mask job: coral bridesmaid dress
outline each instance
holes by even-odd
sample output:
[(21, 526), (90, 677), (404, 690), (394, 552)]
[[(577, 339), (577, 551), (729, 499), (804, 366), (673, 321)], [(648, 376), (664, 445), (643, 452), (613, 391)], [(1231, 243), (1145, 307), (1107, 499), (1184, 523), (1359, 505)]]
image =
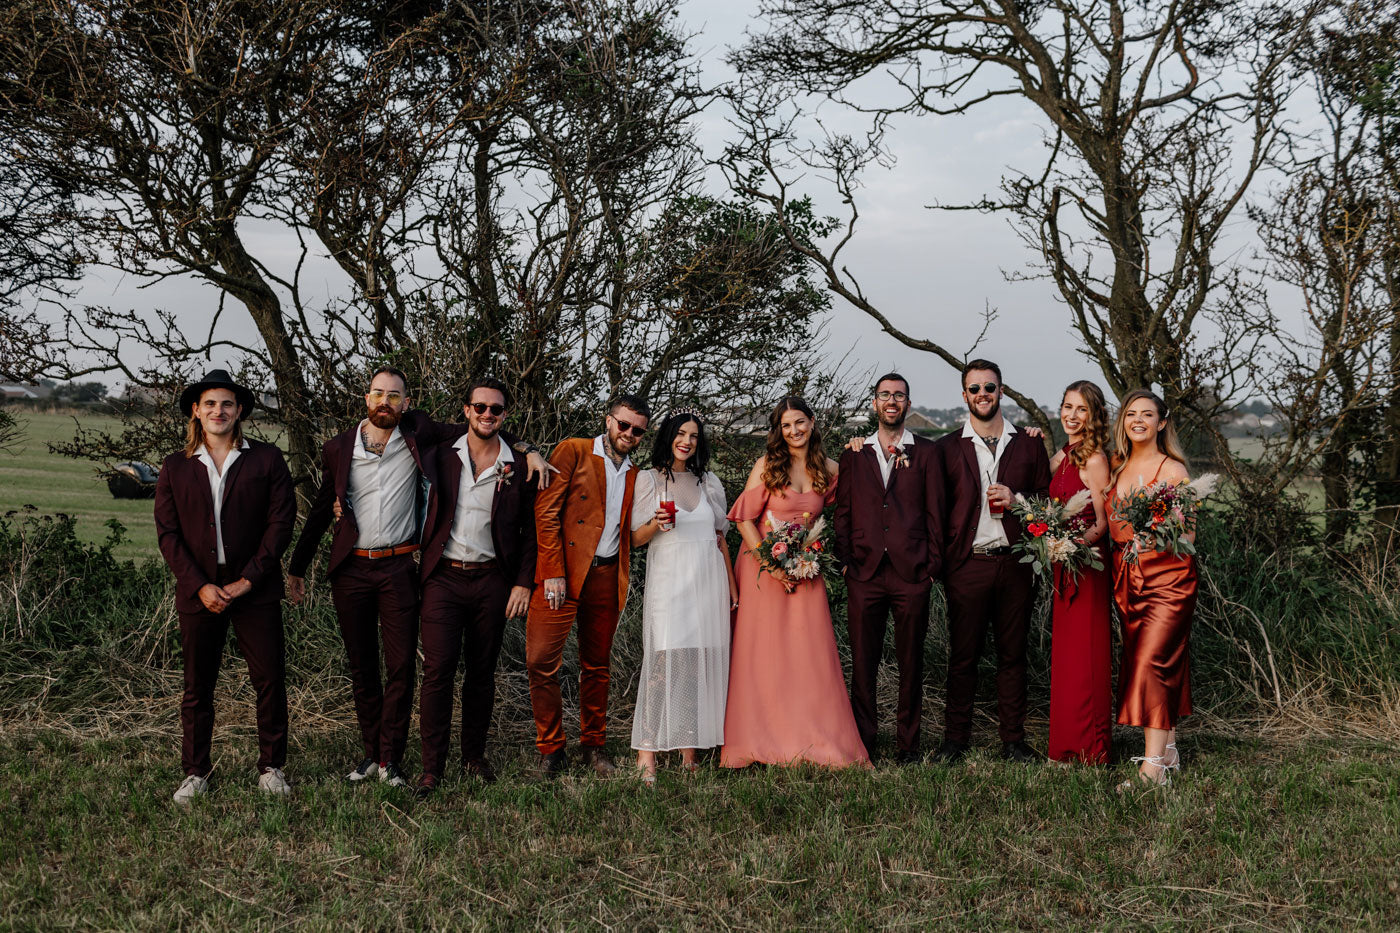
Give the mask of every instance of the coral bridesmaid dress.
[[(1113, 560), (1114, 594), (1122, 619), (1123, 656), (1120, 669), (1117, 723), (1166, 730), (1173, 729), (1179, 719), (1191, 713), (1188, 637), (1197, 597), (1197, 575), (1194, 556), (1148, 551), (1142, 553), (1136, 564), (1125, 564), (1117, 554)], [(1110, 517), (1109, 533), (1119, 546), (1132, 539), (1131, 527)]]
[[(1113, 706), (1111, 674), (1111, 574), (1106, 563), (1102, 571), (1083, 566), (1076, 579), (1056, 564), (1052, 619), (1051, 682), (1048, 757), (1057, 761), (1078, 761), (1090, 764), (1107, 764), (1110, 746)], [(1062, 503), (1086, 488), (1066, 446), (1061, 464), (1050, 482), (1049, 495)], [(1092, 503), (1079, 515), (1089, 528), (1095, 520)], [(1105, 551), (1102, 540), (1099, 546), (1101, 556)]]
[[(799, 582), (791, 595), (767, 573), (761, 573), (754, 557), (744, 550), (736, 561), (739, 602), (732, 642), (721, 766), (739, 768), (753, 763), (788, 764), (803, 761), (836, 767), (868, 762), (868, 756), (856, 728), (837, 649), (823, 580)], [(821, 493), (771, 494), (762, 486), (741, 493), (728, 514), (731, 521), (754, 520), (762, 534), (768, 533), (766, 514), (770, 509), (779, 520), (813, 522), (825, 504)]]

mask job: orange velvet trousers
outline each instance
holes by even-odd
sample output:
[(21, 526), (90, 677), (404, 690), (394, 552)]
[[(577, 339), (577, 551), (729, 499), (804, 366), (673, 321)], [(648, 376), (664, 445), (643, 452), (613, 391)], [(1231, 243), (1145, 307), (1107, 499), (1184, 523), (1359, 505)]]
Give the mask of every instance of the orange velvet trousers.
[(620, 611), (618, 603), (618, 564), (591, 568), (577, 599), (567, 598), (557, 610), (547, 606), (542, 585), (535, 589), (526, 623), (526, 658), (533, 712), (537, 731), (537, 749), (545, 756), (565, 747), (559, 671), (568, 634), (577, 625), (580, 673), (580, 741), (583, 746), (601, 747), (605, 742), (607, 702), (610, 679), (610, 653)]

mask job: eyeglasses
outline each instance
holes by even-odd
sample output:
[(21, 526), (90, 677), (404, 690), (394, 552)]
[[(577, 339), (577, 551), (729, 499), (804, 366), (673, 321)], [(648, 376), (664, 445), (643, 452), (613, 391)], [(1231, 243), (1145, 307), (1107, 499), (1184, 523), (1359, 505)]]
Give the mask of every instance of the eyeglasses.
[(882, 402), (891, 400), (902, 403), (908, 400), (909, 396), (903, 392), (883, 390), (876, 393), (875, 398)]
[(405, 395), (400, 392), (387, 392), (377, 389), (372, 389), (366, 393), (368, 398), (376, 403), (382, 401), (386, 401), (391, 405), (396, 405), (403, 401)]
[(998, 389), (998, 384), (994, 382), (989, 382), (981, 385), (975, 384), (968, 385), (965, 390), (970, 395), (976, 395), (983, 391), (987, 393), (995, 393)]
[(491, 404), (475, 402), (468, 404), (476, 414), (480, 415), (489, 410), (492, 415), (500, 416), (504, 411), (506, 406), (499, 404)]
[(611, 415), (610, 416), (617, 423), (621, 431), (630, 432), (635, 438), (641, 438), (646, 433), (646, 426), (641, 426), (633, 425), (628, 422)]

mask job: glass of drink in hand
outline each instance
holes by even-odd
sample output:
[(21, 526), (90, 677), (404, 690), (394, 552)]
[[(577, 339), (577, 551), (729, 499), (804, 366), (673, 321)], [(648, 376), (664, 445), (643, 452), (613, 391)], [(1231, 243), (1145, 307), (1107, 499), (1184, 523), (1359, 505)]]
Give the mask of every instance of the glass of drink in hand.
[(674, 526), (677, 509), (675, 501), (670, 499), (661, 499), (658, 506), (667, 513), (668, 517), (666, 524), (668, 528)]
[(1004, 511), (1004, 507), (1000, 501), (995, 498), (991, 487), (994, 483), (988, 474), (988, 489), (987, 493), (989, 513), (993, 518), (1001, 519)]

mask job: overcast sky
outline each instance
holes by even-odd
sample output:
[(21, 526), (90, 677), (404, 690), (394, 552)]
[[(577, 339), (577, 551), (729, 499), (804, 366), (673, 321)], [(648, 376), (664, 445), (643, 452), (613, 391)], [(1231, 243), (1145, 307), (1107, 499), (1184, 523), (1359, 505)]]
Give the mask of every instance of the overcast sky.
[[(1063, 385), (1083, 377), (1103, 383), (1100, 373), (1078, 352), (1067, 314), (1049, 281), (1006, 282), (1004, 272), (1023, 271), (1037, 258), (1019, 241), (1005, 217), (967, 212), (943, 212), (926, 209), (931, 202), (971, 201), (992, 193), (1008, 167), (1034, 169), (1042, 158), (1041, 131), (1027, 105), (1004, 100), (961, 117), (903, 118), (887, 136), (895, 165), (867, 171), (860, 197), (861, 224), (844, 258), (874, 304), (909, 334), (938, 341), (957, 355), (967, 352), (982, 329), (982, 309), (990, 304), (999, 314), (977, 352), (1000, 363), (1008, 383), (1032, 394), (1043, 404), (1057, 405)], [(929, 354), (905, 348), (862, 313), (835, 298), (828, 328), (828, 351), (837, 358), (848, 351), (848, 367), (859, 373), (896, 368), (910, 377), (915, 403), (941, 408), (960, 404), (957, 373)], [(688, 0), (680, 5), (681, 20), (695, 36), (692, 46), (708, 83), (717, 83), (730, 77), (723, 58), (753, 25), (752, 3), (739, 0)], [(89, 280), (82, 296), (90, 302), (141, 308), (176, 307), (187, 321), (204, 321), (218, 300), (213, 288), (182, 280), (140, 290), (138, 282), (109, 273)], [(715, 155), (730, 131), (718, 109), (703, 116), (699, 135), (709, 154)], [(256, 232), (252, 238), (261, 255), (294, 249), (294, 240), (283, 234)], [(855, 118), (828, 104), (823, 117), (856, 126)], [(326, 265), (323, 290), (340, 289), (343, 279)], [(226, 314), (237, 312), (245, 335), (252, 331), (242, 307), (232, 303)], [(814, 178), (810, 192), (820, 202), (831, 194)], [(314, 263), (310, 287), (318, 285)]]

